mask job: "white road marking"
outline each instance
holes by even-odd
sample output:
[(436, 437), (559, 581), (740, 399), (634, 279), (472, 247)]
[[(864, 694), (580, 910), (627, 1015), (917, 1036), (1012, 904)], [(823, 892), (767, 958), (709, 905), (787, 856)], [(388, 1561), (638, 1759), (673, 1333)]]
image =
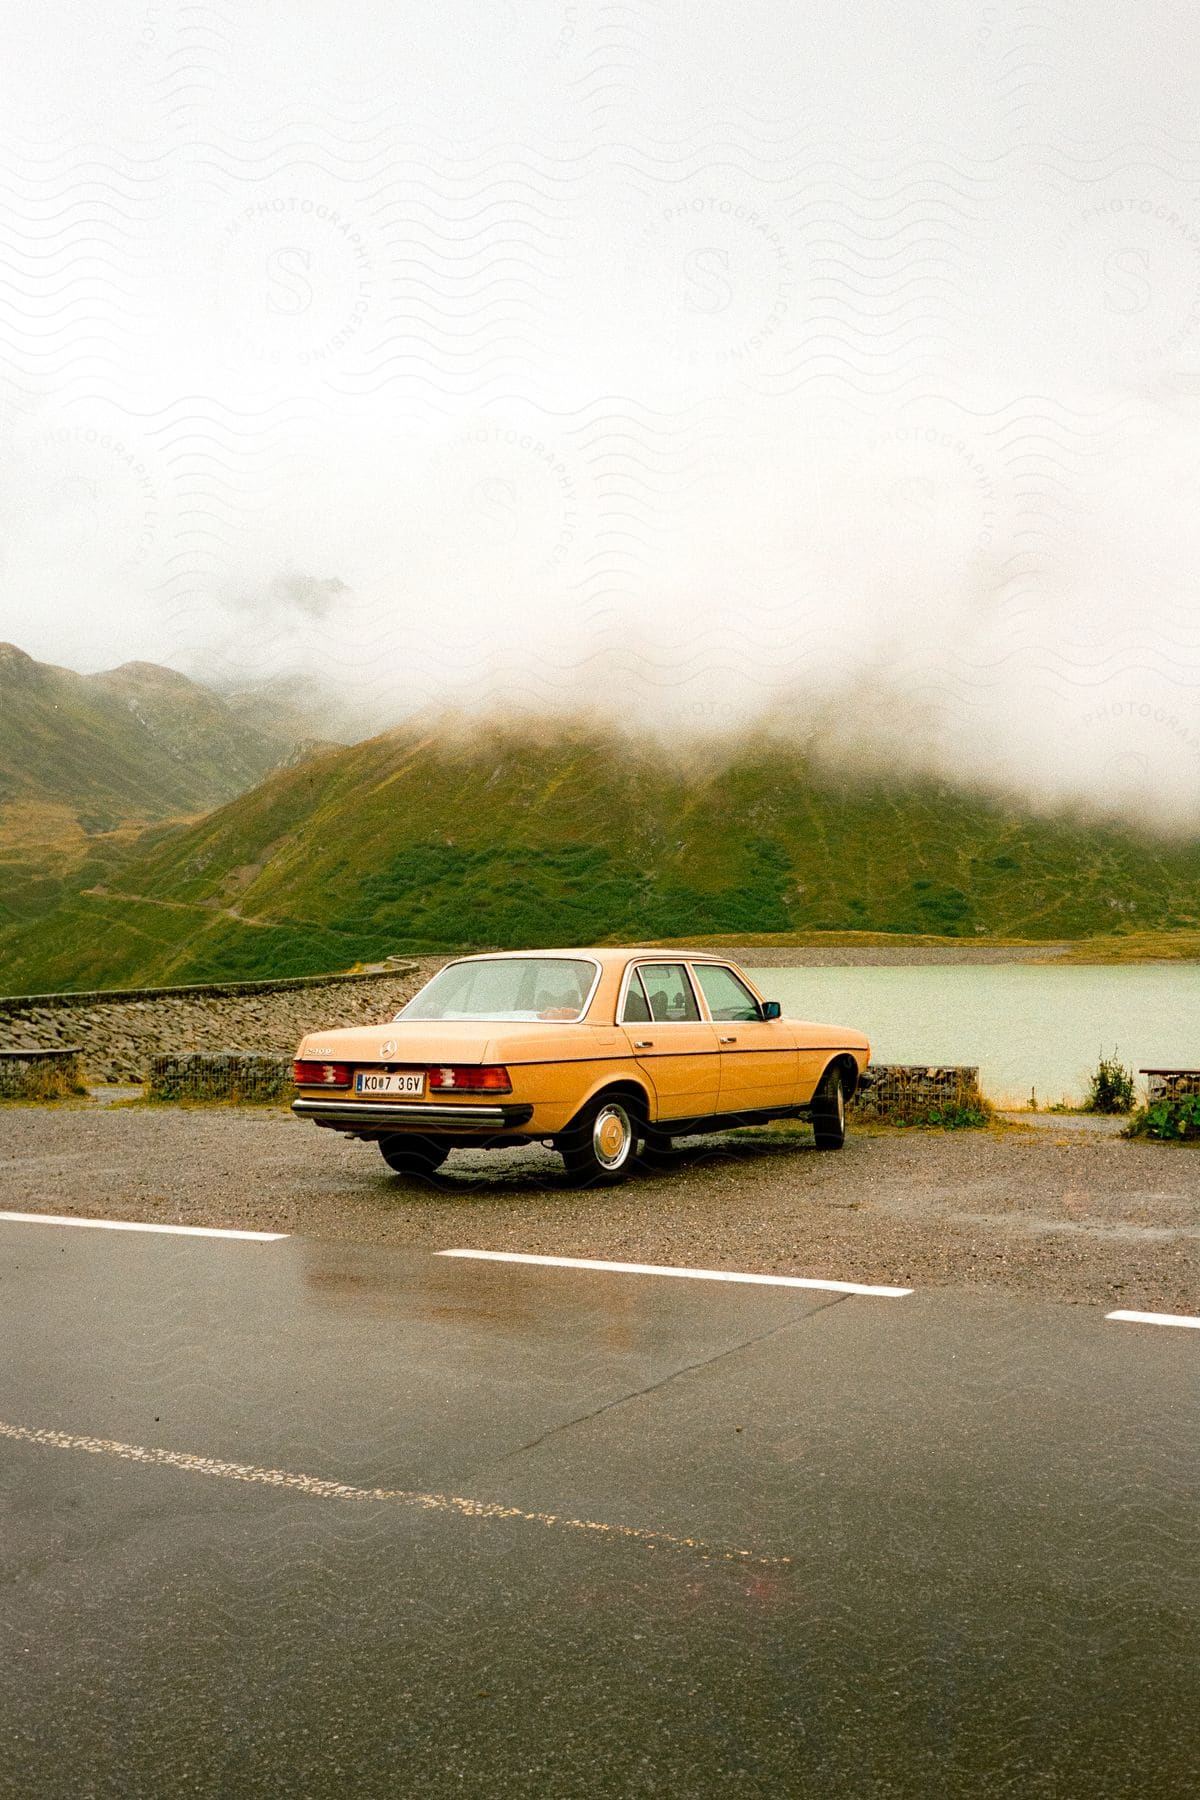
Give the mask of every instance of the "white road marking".
[(202, 1227), (170, 1224), (98, 1219), (83, 1217), (48, 1215), (1, 1211), (0, 1222), (26, 1223), (137, 1232), (141, 1232), (269, 1242), (276, 1242), (287, 1238), (290, 1234), (233, 1229)]
[(1200, 1329), (1200, 1316), (1177, 1315), (1129, 1310), (1116, 1310), (1105, 1315), (1106, 1319), (1119, 1321)]
[(894, 1298), (906, 1297), (914, 1291), (908, 1288), (864, 1284), (835, 1280), (633, 1263), (484, 1250), (455, 1248), (435, 1252), (442, 1256), (599, 1271), (821, 1290), (849, 1294)]
[(312, 1498), (358, 1502), (391, 1503), (471, 1518), (510, 1520), (636, 1541), (652, 1548), (684, 1549), (714, 1559), (771, 1567), (789, 1564), (792, 1558), (711, 1545), (703, 1541), (649, 1529), (526, 1510), (497, 1502), (437, 1493), (360, 1487), (299, 1473), (223, 1461), (199, 1455), (0, 1422), (0, 1438), (66, 1451), (78, 1451), (143, 1465), (166, 1467), (189, 1473), (295, 1491)]

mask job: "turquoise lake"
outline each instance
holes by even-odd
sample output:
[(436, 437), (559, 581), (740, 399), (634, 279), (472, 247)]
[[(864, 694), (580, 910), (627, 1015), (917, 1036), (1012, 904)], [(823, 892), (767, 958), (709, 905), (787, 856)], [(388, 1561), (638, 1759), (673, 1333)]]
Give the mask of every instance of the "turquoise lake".
[(984, 1092), (1000, 1103), (1024, 1104), (1034, 1088), (1040, 1104), (1082, 1097), (1099, 1054), (1115, 1052), (1130, 1067), (1200, 1067), (1200, 964), (1101, 967), (1012, 964), (891, 967), (777, 967), (756, 969), (747, 963), (754, 980), (767, 997), (779, 999), (787, 1016), (847, 1024), (869, 1035), (875, 1061), (977, 1063)]

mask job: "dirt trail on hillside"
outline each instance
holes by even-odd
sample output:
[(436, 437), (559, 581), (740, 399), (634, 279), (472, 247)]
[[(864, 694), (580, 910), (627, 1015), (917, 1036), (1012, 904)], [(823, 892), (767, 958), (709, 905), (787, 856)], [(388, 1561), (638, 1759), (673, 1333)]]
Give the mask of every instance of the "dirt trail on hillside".
[(247, 916), (234, 905), (221, 905), (215, 902), (188, 902), (161, 897), (140, 895), (121, 892), (102, 886), (81, 890), (85, 896), (138, 904), (151, 905), (173, 910), (198, 911), (210, 918), (223, 916), (253, 927), (277, 929), (280, 921)]

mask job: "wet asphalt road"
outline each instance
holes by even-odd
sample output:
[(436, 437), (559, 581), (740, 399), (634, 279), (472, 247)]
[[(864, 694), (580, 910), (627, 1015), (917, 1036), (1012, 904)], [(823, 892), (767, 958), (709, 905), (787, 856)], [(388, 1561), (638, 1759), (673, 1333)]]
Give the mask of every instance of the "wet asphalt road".
[(891, 1299), (448, 1260), (420, 1250), (289, 1240), (262, 1243), (0, 1223), (0, 1792), (9, 1795), (540, 1795), (1087, 1796), (1195, 1795), (1200, 1755), (1200, 1332), (1105, 1322), (1102, 1309), (938, 1291)]

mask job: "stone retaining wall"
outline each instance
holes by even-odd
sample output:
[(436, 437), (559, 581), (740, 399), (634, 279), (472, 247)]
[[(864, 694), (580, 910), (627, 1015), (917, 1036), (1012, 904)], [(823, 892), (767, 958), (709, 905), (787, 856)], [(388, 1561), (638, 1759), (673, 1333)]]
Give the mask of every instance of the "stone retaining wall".
[(864, 1072), (858, 1090), (849, 1105), (860, 1118), (881, 1120), (907, 1118), (927, 1113), (931, 1108), (967, 1107), (986, 1111), (986, 1103), (979, 1087), (977, 1066), (947, 1065), (901, 1065), (871, 1064)]
[(1188, 1096), (1200, 1094), (1200, 1070), (1180, 1070), (1176, 1071), (1139, 1071), (1146, 1075), (1147, 1100), (1150, 1105), (1162, 1100), (1172, 1101)]
[(236, 997), (259, 993), (308, 990), (375, 981), (381, 976), (404, 974), (419, 958), (395, 957), (362, 971), (284, 978), (164, 985), (140, 988), (64, 991), (18, 995), (0, 995), (0, 1017), (10, 1012), (21, 1013), (32, 1007), (59, 1009), (85, 1007), (114, 1000), (137, 1001), (179, 997)]
[(147, 1098), (160, 1101), (196, 1100), (270, 1104), (289, 1102), (293, 1095), (292, 1059), (253, 1054), (199, 1053), (151, 1057)]
[(255, 1052), (290, 1060), (300, 1038), (310, 1031), (385, 1021), (393, 1015), (447, 958), (437, 956), (416, 958), (395, 972), (305, 980), (141, 991), (141, 995), (119, 991), (97, 995), (42, 996), (0, 1000), (0, 1051), (52, 1050), (79, 1045), (91, 1081), (120, 1083), (145, 1081), (154, 1057), (194, 1051)]
[(86, 1093), (86, 1071), (77, 1047), (69, 1046), (50, 1050), (22, 1052), (0, 1051), (0, 1100), (48, 1100)]

